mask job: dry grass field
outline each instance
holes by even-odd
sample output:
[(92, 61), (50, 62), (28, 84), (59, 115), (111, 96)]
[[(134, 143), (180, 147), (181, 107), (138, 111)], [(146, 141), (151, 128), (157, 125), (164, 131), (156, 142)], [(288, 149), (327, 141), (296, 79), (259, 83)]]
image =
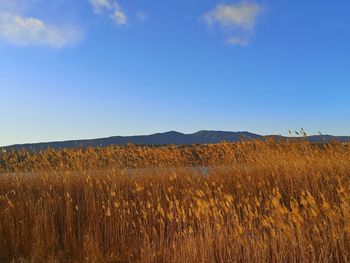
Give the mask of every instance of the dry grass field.
[[(223, 143), (215, 145), (180, 147), (146, 147), (136, 146), (62, 150), (48, 150), (37, 153), (19, 152), (0, 153), (0, 262), (171, 262), (175, 263), (210, 262), (350, 262), (350, 145), (335, 143), (322, 145), (311, 144), (305, 141), (271, 141), (258, 141), (242, 142), (234, 144)], [(204, 174), (192, 167), (208, 166), (208, 173)]]

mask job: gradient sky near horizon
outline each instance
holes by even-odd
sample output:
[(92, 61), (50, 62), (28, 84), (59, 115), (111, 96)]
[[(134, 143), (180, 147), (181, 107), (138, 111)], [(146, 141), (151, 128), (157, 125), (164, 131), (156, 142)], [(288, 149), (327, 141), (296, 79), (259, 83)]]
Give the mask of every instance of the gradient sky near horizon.
[(320, 132), (337, 135), (350, 135), (350, 2), (346, 0), (331, 1), (309, 0), (264, 0), (245, 1), (185, 0), (170, 1), (158, 0), (0, 0), (0, 145), (30, 142), (91, 138), (119, 135), (147, 134), (172, 130), (189, 133), (204, 129), (239, 131), (245, 130), (262, 134), (287, 134), (289, 130), (304, 129), (311, 134)]

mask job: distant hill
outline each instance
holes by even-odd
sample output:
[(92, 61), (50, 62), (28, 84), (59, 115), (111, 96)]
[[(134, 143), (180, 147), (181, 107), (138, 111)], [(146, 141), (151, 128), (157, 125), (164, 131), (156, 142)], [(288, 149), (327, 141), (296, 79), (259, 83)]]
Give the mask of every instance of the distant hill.
[[(192, 134), (184, 134), (179, 132), (173, 131), (162, 133), (158, 133), (150, 135), (132, 136), (117, 136), (105, 138), (82, 140), (77, 140), (53, 142), (26, 144), (21, 144), (2, 147), (3, 150), (7, 150), (14, 149), (14, 150), (25, 149), (31, 151), (36, 151), (49, 148), (57, 149), (81, 147), (103, 147), (113, 145), (118, 145), (122, 146), (130, 143), (140, 145), (182, 145), (218, 143), (222, 141), (233, 142), (244, 140), (259, 139), (263, 139), (268, 137), (285, 138), (285, 137), (272, 135), (268, 136), (264, 136), (244, 131), (244, 132), (213, 131), (203, 130)], [(329, 142), (333, 140), (336, 140), (344, 142), (350, 142), (350, 136), (341, 136), (339, 137), (327, 135), (316, 135), (307, 137), (308, 140), (312, 142)]]

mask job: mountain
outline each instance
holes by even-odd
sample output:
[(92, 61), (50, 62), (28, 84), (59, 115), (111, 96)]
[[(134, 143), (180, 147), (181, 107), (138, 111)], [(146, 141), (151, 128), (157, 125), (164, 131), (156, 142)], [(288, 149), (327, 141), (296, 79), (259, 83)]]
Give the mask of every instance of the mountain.
[[(132, 136), (117, 136), (105, 138), (82, 140), (77, 140), (53, 142), (26, 144), (21, 144), (2, 147), (3, 150), (8, 150), (15, 149), (13, 150), (25, 149), (31, 151), (36, 151), (49, 148), (58, 149), (80, 147), (95, 147), (99, 146), (103, 147), (113, 145), (126, 145), (129, 143), (140, 145), (180, 145), (203, 144), (217, 143), (222, 141), (235, 142), (243, 140), (260, 139), (264, 139), (270, 137), (286, 139), (286, 137), (272, 135), (270, 136), (264, 136), (244, 131), (242, 132), (214, 131), (203, 130), (192, 134), (184, 134), (179, 132), (173, 131), (162, 133), (158, 133), (150, 135)], [(350, 137), (344, 136), (339, 137), (327, 135), (317, 135), (306, 137), (310, 142), (329, 142), (335, 140), (343, 142), (350, 142)]]

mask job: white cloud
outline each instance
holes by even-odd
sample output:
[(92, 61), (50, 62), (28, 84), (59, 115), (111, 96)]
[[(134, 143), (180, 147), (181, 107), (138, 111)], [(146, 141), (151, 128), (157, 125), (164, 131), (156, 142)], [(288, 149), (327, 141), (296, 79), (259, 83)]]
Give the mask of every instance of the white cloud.
[(235, 45), (247, 45), (250, 37), (254, 32), (258, 15), (262, 12), (262, 6), (256, 3), (244, 1), (239, 3), (233, 4), (220, 4), (215, 7), (215, 9), (209, 12), (203, 16), (204, 21), (210, 26), (218, 25), (221, 28), (229, 35), (227, 43)]
[(112, 19), (117, 25), (121, 26), (126, 24), (127, 22), (127, 17), (125, 13), (122, 9), (117, 1), (113, 0), (89, 0), (94, 12), (97, 14), (109, 13)]
[(81, 38), (82, 34), (80, 30), (69, 27), (64, 27), (48, 24), (38, 18), (26, 17), (16, 14), (8, 13), (0, 11), (0, 39), (9, 43), (24, 46), (44, 46), (55, 47), (57, 48), (69, 45), (76, 42)]
[(242, 3), (227, 5), (223, 4), (219, 4), (214, 10), (206, 14), (203, 18), (210, 24), (218, 23), (222, 26), (232, 27), (230, 26), (238, 27), (242, 27), (246, 29), (250, 29), (254, 28), (256, 21), (257, 15), (261, 12), (261, 8), (258, 4), (249, 2), (240, 2)]

